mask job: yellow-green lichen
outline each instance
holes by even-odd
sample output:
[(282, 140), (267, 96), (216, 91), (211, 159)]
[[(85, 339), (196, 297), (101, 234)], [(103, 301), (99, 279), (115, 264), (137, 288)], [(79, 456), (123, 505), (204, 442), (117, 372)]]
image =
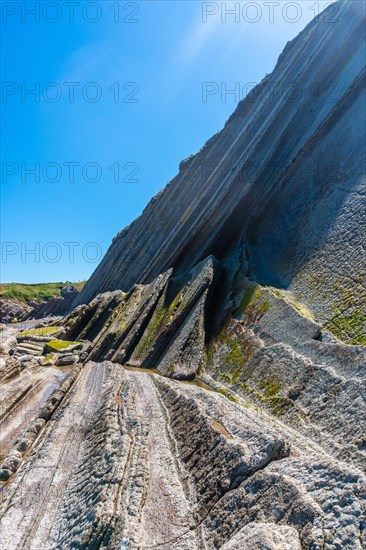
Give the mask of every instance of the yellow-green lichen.
[(59, 332), (60, 332), (60, 327), (56, 327), (50, 326), (48, 327), (43, 327), (32, 329), (26, 330), (20, 333), (19, 336), (23, 337), (30, 336), (50, 336)]
[(241, 314), (247, 312), (251, 315), (255, 312), (261, 316), (262, 316), (270, 309), (270, 305), (268, 301), (263, 299), (263, 295), (265, 291), (265, 288), (258, 285), (251, 284), (247, 286), (236, 313)]
[[(184, 292), (180, 292), (167, 308), (166, 305), (166, 294), (164, 293), (160, 300), (152, 317), (137, 347), (134, 355), (138, 358), (143, 356), (143, 355), (148, 349), (154, 340), (165, 326), (169, 326), (174, 318), (174, 316), (186, 306), (186, 302), (183, 300)], [(176, 366), (172, 366), (171, 371), (173, 372)]]
[(223, 395), (228, 399), (233, 402), (237, 402), (239, 400), (227, 390), (222, 388), (221, 388), (217, 390), (218, 392), (219, 393)]
[(254, 299), (256, 295), (256, 286), (252, 285), (254, 286), (249, 286), (247, 287), (239, 305), (238, 309), (238, 313), (243, 313), (249, 305)]
[(135, 353), (136, 357), (142, 357), (149, 347), (153, 341), (159, 329), (163, 323), (166, 313), (166, 308), (162, 305), (158, 305), (141, 339), (136, 348)]
[(78, 341), (73, 342), (58, 340), (53, 340), (49, 342), (47, 342), (47, 348), (50, 348), (56, 351), (61, 351), (65, 350), (70, 347), (76, 346), (81, 344), (81, 342), (76, 342)]
[(277, 395), (279, 393), (280, 389), (280, 385), (276, 381), (272, 380), (263, 380), (259, 385), (260, 390), (262, 390), (265, 397), (270, 398)]
[(366, 314), (363, 314), (360, 309), (357, 309), (348, 315), (336, 314), (325, 326), (325, 328), (334, 334), (339, 339), (353, 345), (366, 345)]
[(235, 315), (239, 315), (239, 317), (245, 316), (247, 324), (255, 324), (271, 309), (271, 302), (269, 299), (269, 294), (267, 288), (257, 285), (249, 285), (246, 289), (239, 306), (235, 311)]
[[(232, 384), (236, 384), (245, 370), (248, 361), (253, 351), (252, 344), (245, 334), (242, 328), (238, 325), (229, 323), (224, 326), (216, 340), (211, 342), (208, 349), (207, 358), (210, 365), (214, 364), (216, 356), (222, 367), (219, 374), (223, 382)], [(239, 329), (239, 333), (236, 332)]]
[(170, 315), (176, 311), (180, 306), (183, 298), (182, 294), (178, 294), (175, 298), (171, 303), (167, 309), (167, 313)]
[(290, 399), (279, 395), (280, 390), (280, 386), (278, 382), (273, 380), (262, 380), (258, 389), (251, 387), (247, 382), (240, 384), (240, 386), (245, 392), (250, 394), (255, 400), (260, 402), (271, 411), (273, 415), (279, 416), (283, 415), (286, 411), (291, 403), (292, 403)]
[(306, 282), (306, 288), (301, 291), (308, 303), (312, 303), (316, 311), (320, 321), (324, 322), (324, 327), (346, 344), (361, 345), (366, 345), (366, 332), (365, 319), (363, 313), (363, 305), (366, 299), (366, 294), (363, 282), (366, 276), (366, 272), (360, 272), (351, 276), (343, 274), (330, 273), (317, 264), (317, 268), (310, 273), (304, 273), (299, 277)]
[(304, 317), (314, 320), (314, 315), (306, 305), (298, 301), (290, 291), (282, 290), (276, 288), (270, 287), (271, 291), (278, 297), (284, 300), (291, 306), (295, 309)]
[(51, 364), (53, 360), (55, 354), (53, 353), (49, 353), (51, 354), (46, 355), (43, 359), (41, 363), (42, 366), (46, 366)]
[(262, 317), (268, 310), (269, 312), (270, 307), (269, 302), (266, 300), (259, 303), (256, 308), (257, 313), (259, 313)]

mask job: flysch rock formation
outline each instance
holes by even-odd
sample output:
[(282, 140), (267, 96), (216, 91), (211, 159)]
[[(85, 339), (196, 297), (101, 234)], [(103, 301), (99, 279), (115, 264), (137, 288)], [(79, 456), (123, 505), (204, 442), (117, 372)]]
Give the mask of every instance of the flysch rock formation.
[(357, 1), (342, 1), (327, 10), (286, 46), (275, 68), (239, 105), (222, 130), (208, 141), (201, 151), (181, 164), (179, 173), (162, 192), (153, 199), (141, 216), (115, 238), (107, 254), (75, 301), (75, 305), (87, 303), (99, 293), (120, 289), (127, 292), (136, 283), (150, 283), (155, 277), (171, 268), (178, 274), (212, 254), (225, 265), (230, 282), (229, 293), (243, 274), (258, 282), (292, 290), (299, 299), (309, 304), (322, 322), (326, 322), (346, 340), (354, 342), (363, 335), (351, 330), (354, 324), (365, 330), (365, 318), (362, 310), (366, 300), (365, 275), (366, 206), (365, 201), (365, 4)]
[[(127, 549), (362, 550), (366, 547), (366, 441), (365, 404), (366, 368), (364, 216), (364, 90), (360, 84), (364, 63), (364, 4), (340, 1), (335, 22), (333, 5), (286, 47), (273, 74), (265, 78), (253, 96), (241, 103), (222, 131), (195, 156), (182, 163), (180, 174), (147, 208), (141, 217), (115, 239), (112, 247), (80, 295), (76, 307), (61, 320), (44, 321), (22, 329), (14, 325), (0, 329), (0, 380), (1, 384), (0, 541), (5, 550)], [(301, 99), (268, 96), (271, 82), (284, 86), (293, 81), (304, 87)], [(329, 81), (334, 83), (339, 94), (336, 102), (329, 102)], [(199, 171), (209, 165), (211, 173), (203, 183)], [(316, 85), (319, 96), (309, 98), (307, 91)], [(316, 164), (318, 171), (315, 180), (308, 170)]]
[(25, 317), (32, 311), (32, 306), (28, 305), (30, 304), (23, 303), (13, 300), (0, 299), (0, 323), (9, 323), (17, 319), (21, 319)]
[(248, 281), (245, 299), (234, 316), (227, 319), (218, 335), (210, 337), (210, 319), (220, 283), (220, 266), (211, 256), (183, 276), (175, 277), (171, 270), (159, 276), (149, 285), (135, 285), (128, 294), (118, 291), (103, 294), (72, 311), (61, 323), (20, 332), (8, 327), (3, 335), (1, 432), (2, 438), (0, 536), (5, 549), (35, 548), (50, 549), (86, 548), (271, 549), (364, 549), (366, 496), (365, 381), (366, 347), (319, 340), (323, 329), (291, 295)]

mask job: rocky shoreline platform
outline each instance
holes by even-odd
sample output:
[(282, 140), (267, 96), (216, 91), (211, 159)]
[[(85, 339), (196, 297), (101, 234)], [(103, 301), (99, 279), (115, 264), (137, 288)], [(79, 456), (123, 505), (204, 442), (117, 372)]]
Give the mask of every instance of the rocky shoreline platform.
[(215, 293), (215, 260), (211, 256), (189, 273), (183, 284), (168, 271), (149, 285), (136, 285), (128, 294), (118, 291), (102, 294), (87, 305), (78, 307), (62, 320), (21, 331), (14, 327), (2, 329), (1, 392), (2, 410), (0, 420), (2, 440), (0, 536), (6, 548), (231, 548), (352, 548), (363, 549), (366, 493), (365, 384), (366, 347), (322, 340), (322, 326), (300, 312), (283, 292), (280, 297), (274, 290), (256, 285), (240, 314), (228, 320), (217, 337), (206, 343), (206, 318), (210, 313), (211, 293)]

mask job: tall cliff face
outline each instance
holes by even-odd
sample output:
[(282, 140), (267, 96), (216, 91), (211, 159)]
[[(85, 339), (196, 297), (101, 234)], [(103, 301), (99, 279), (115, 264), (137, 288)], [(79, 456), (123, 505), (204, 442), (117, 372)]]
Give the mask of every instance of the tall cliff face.
[[(329, 23), (327, 12), (287, 47), (274, 72), (238, 108), (221, 133), (210, 140), (198, 155), (183, 162), (178, 176), (147, 208), (141, 217), (119, 235), (81, 295), (81, 304), (57, 324), (19, 331), (18, 326), (0, 328), (0, 539), (7, 550), (26, 548), (164, 549), (281, 550), (365, 550), (366, 456), (365, 397), (366, 333), (363, 223), (365, 214), (363, 66), (364, 6), (358, 2), (340, 3), (339, 23)], [(292, 81), (302, 88), (297, 102), (282, 94)], [(270, 95), (276, 81), (281, 88), (280, 97)], [(330, 92), (337, 93), (337, 102), (330, 101)]]
[(198, 154), (181, 163), (179, 173), (162, 192), (153, 199), (140, 217), (116, 237), (106, 255), (73, 305), (90, 302), (98, 293), (118, 289), (128, 291), (136, 283), (150, 283), (160, 273), (172, 267), (177, 275), (211, 254), (223, 263), (232, 282), (243, 274), (262, 283), (291, 289), (312, 307), (321, 320), (331, 322), (334, 315), (352, 316), (365, 300), (365, 171), (365, 45), (364, 40), (365, 8), (362, 2), (340, 2), (336, 22), (328, 9), (285, 47), (272, 74), (268, 76), (240, 103), (222, 131), (210, 139)]

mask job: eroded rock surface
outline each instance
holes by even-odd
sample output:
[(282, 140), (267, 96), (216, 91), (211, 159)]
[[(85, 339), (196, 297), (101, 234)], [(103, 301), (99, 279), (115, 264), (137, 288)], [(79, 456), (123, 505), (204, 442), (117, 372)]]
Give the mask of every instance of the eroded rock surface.
[[(295, 301), (293, 295), (247, 281), (234, 316), (226, 320), (218, 334), (212, 333), (211, 307), (220, 279), (218, 262), (211, 256), (177, 279), (168, 271), (147, 286), (137, 285), (127, 295), (120, 291), (100, 295), (88, 305), (78, 307), (57, 326), (47, 326), (15, 334), (7, 329), (8, 351), (0, 372), (3, 378), (2, 397), (6, 406), (1, 421), (4, 448), (0, 473), (3, 486), (0, 513), (0, 536), (6, 548), (179, 548), (299, 548), (360, 549), (364, 548), (366, 490), (365, 467), (365, 347), (322, 341), (322, 328), (305, 306)], [(23, 360), (24, 346), (35, 352)], [(29, 410), (37, 402), (37, 410)]]
[(164, 548), (227, 548), (248, 547), (261, 548), (265, 542), (269, 548), (362, 548), (365, 477), (360, 473), (326, 455), (316, 454), (304, 441), (301, 449), (293, 435), (250, 405), (231, 401), (225, 396), (190, 383), (184, 383), (109, 362), (89, 363), (73, 372), (74, 381), (49, 417), (44, 417), (43, 427), (12, 482), (4, 487), (1, 509), (0, 535), (5, 548), (139, 548), (160, 546)]
[(329, 7), (286, 46), (274, 70), (240, 103), (222, 131), (212, 137), (200, 151), (181, 164), (179, 173), (162, 192), (153, 199), (141, 216), (115, 238), (107, 254), (77, 298), (75, 305), (89, 302), (99, 293), (119, 289), (129, 291), (134, 284), (149, 283), (159, 274), (173, 267), (176, 274), (184, 272), (212, 253), (224, 265), (229, 279), (226, 291), (226, 301), (239, 284), (243, 274), (258, 282), (292, 290), (299, 300), (307, 304), (338, 338), (353, 344), (366, 344), (365, 230), (366, 226), (365, 153), (365, 6), (363, 2), (345, 0)]
[[(357, 2), (338, 2), (338, 23), (328, 24), (329, 9), (287, 46), (274, 71), (258, 86), (254, 99), (244, 99), (225, 127), (199, 153), (181, 164), (179, 175), (147, 208), (141, 217), (121, 233), (79, 297), (79, 305), (63, 319), (44, 322), (34, 328), (0, 327), (0, 379), (1, 385), (0, 542), (6, 550), (130, 549), (227, 550), (363, 550), (366, 545), (366, 459), (365, 390), (366, 380), (364, 247), (363, 243), (365, 183), (361, 158), (365, 145), (362, 135), (363, 97), (364, 5)], [(283, 95), (275, 100), (268, 92), (276, 79), (285, 86), (292, 82), (319, 90), (318, 102), (305, 95), (295, 104)], [(336, 82), (337, 102), (327, 102), (328, 83)], [(200, 181), (202, 166), (213, 170)]]

